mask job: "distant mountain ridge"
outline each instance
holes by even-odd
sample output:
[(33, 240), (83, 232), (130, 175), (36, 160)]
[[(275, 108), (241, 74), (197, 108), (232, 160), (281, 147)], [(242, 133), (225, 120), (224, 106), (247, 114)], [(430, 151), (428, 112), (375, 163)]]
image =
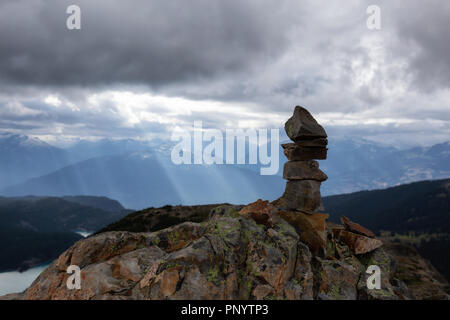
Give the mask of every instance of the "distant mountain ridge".
[(157, 152), (107, 156), (86, 160), (36, 179), (31, 179), (25, 183), (4, 190), (3, 194), (10, 196), (27, 194), (61, 196), (73, 194), (93, 195), (97, 196), (106, 195), (111, 198), (117, 199), (127, 207), (135, 209), (172, 204), (197, 204), (215, 202), (245, 203), (261, 197), (268, 198), (274, 200), (284, 183), (280, 176), (262, 176), (257, 172), (248, 170), (230, 165), (213, 165), (209, 166), (189, 165), (174, 165), (168, 157), (161, 157)]
[(70, 163), (69, 156), (66, 151), (48, 144), (36, 138), (32, 138), (24, 135), (13, 134), (9, 133), (0, 133), (0, 188), (17, 183), (21, 182), (27, 179), (45, 174)]
[(327, 160), (320, 162), (321, 169), (330, 177), (323, 185), (323, 194), (328, 195), (349, 193), (362, 190), (370, 190), (384, 188), (416, 181), (450, 178), (450, 143), (446, 142), (428, 147), (419, 147), (403, 150), (399, 150), (395, 148), (382, 146), (366, 142), (357, 142), (350, 140), (343, 140), (336, 143), (330, 142)]
[(116, 201), (105, 198), (85, 197), (80, 196), (60, 198), (52, 197), (38, 197), (31, 196), (11, 198), (0, 197), (0, 242), (7, 245), (0, 246), (0, 271), (19, 269), (23, 270), (53, 259), (75, 242), (83, 237), (75, 232), (80, 230), (93, 232), (108, 224), (118, 220), (132, 211), (124, 209), (121, 204)]
[[(12, 196), (41, 195), (63, 196), (70, 195), (87, 195), (104, 196), (116, 199), (129, 208), (140, 209), (152, 206), (205, 204), (213, 202), (245, 203), (253, 201), (260, 197), (271, 200), (280, 196), (283, 189), (283, 183), (280, 177), (286, 160), (279, 147), (279, 170), (276, 176), (260, 176), (260, 165), (216, 165), (212, 166), (192, 165), (175, 166), (169, 157), (173, 142), (105, 139), (97, 141), (80, 141), (67, 149), (58, 149), (30, 137), (31, 145), (39, 146), (37, 156), (32, 156), (34, 147), (23, 152), (9, 154), (0, 169), (0, 195)], [(330, 139), (328, 155), (328, 159), (320, 162), (321, 168), (330, 178), (322, 184), (322, 195), (340, 194), (388, 187), (415, 181), (450, 177), (450, 143), (446, 142), (429, 147), (419, 147), (402, 150), (365, 141)], [(0, 140), (0, 149), (3, 142), (8, 141), (8, 145), (15, 141), (22, 148), (29, 143), (20, 143), (26, 136), (20, 138)], [(53, 161), (52, 151), (61, 155), (58, 161)]]
[[(30, 230), (39, 231), (55, 231), (64, 232), (79, 229), (94, 231), (104, 226), (105, 223), (114, 221), (123, 216), (131, 212), (123, 207), (119, 202), (103, 197), (87, 197), (83, 196), (71, 197), (43, 197), (30, 196), (24, 197), (0, 198), (0, 221), (2, 225), (22, 224), (27, 226)], [(112, 208), (117, 208), (117, 211), (111, 211)], [(108, 210), (101, 209), (108, 208)]]
[(99, 209), (106, 211), (106, 212), (119, 213), (130, 210), (125, 209), (119, 201), (107, 198), (107, 197), (83, 196), (63, 196), (62, 199), (66, 201), (77, 203), (82, 205)]
[(77, 160), (76, 162), (98, 157), (109, 156), (121, 154), (129, 154), (139, 152), (148, 152), (154, 150), (157, 145), (148, 141), (141, 141), (130, 139), (115, 140), (109, 139), (100, 139), (102, 140), (95, 141), (81, 140), (67, 148), (66, 149), (67, 152), (72, 155), (72, 159)]
[(397, 232), (403, 232), (450, 233), (450, 179), (415, 182), (385, 189), (357, 192), (349, 194), (330, 196), (322, 198), (324, 205), (332, 220), (337, 221), (342, 214), (376, 231), (385, 230)]

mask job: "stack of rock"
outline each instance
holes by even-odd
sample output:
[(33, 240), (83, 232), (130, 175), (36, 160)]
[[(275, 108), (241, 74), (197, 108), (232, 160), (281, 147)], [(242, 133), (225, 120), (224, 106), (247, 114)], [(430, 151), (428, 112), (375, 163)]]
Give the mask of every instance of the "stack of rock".
[(283, 178), (288, 180), (283, 196), (274, 202), (277, 207), (289, 210), (297, 210), (309, 214), (323, 210), (322, 201), (320, 191), (321, 182), (325, 181), (328, 177), (319, 168), (319, 163), (313, 159), (326, 159), (327, 153), (327, 135), (325, 131), (304, 107), (296, 106), (292, 117), (285, 123), (285, 129), (288, 136), (294, 142), (282, 145), (285, 154), (289, 161), (284, 164)]
[(324, 211), (320, 191), (321, 183), (328, 178), (319, 168), (318, 160), (327, 158), (327, 135), (325, 131), (305, 108), (296, 105), (293, 116), (285, 123), (285, 129), (288, 136), (293, 142), (281, 145), (288, 160), (284, 165), (283, 178), (288, 180), (284, 193), (280, 198), (274, 201), (273, 205), (279, 209), (279, 215), (294, 226), (299, 232), (301, 240), (307, 244), (313, 254), (325, 257), (329, 255), (329, 244), (336, 240), (343, 241), (356, 255), (372, 251), (382, 245), (381, 241), (376, 239), (372, 232), (344, 217), (342, 220), (343, 226), (326, 223), (330, 215), (317, 211)]
[(299, 229), (301, 238), (309, 247), (314, 254), (323, 254), (327, 243), (327, 224), (328, 214), (316, 213), (323, 210), (320, 188), (321, 183), (329, 177), (319, 169), (319, 165), (316, 159), (326, 159), (327, 153), (327, 135), (325, 131), (305, 108), (296, 105), (293, 116), (285, 124), (286, 133), (293, 143), (282, 144), (284, 153), (288, 160), (284, 165), (283, 178), (288, 181), (283, 195), (272, 203), (280, 210), (281, 216)]

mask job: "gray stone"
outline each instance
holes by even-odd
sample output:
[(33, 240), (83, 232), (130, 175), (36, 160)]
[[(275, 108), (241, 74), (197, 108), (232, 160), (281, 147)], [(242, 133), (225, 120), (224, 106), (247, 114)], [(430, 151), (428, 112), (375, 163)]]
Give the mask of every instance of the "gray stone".
[(323, 160), (327, 158), (327, 148), (323, 147), (303, 147), (296, 143), (289, 143), (287, 144), (282, 144), (284, 151), (285, 156), (291, 161), (299, 161), (317, 159)]
[(289, 161), (285, 163), (283, 173), (283, 178), (287, 180), (309, 180), (324, 181), (328, 178), (326, 174), (319, 169), (319, 165), (317, 161), (309, 160), (311, 161)]
[(324, 260), (318, 257), (316, 257), (315, 281), (317, 282), (318, 286), (317, 298), (321, 300), (325, 299), (328, 300), (356, 300), (358, 296), (357, 287), (361, 272), (359, 264), (356, 260), (354, 260), (348, 263), (343, 261), (335, 260)]
[(298, 146), (305, 147), (326, 147), (328, 144), (328, 139), (324, 138), (316, 138), (318, 139), (308, 140), (300, 140), (295, 142)]
[(294, 141), (306, 140), (310, 140), (320, 138), (326, 138), (327, 134), (321, 125), (319, 125), (309, 112), (304, 108), (297, 105), (294, 110), (294, 114), (285, 124), (285, 130), (289, 138)]

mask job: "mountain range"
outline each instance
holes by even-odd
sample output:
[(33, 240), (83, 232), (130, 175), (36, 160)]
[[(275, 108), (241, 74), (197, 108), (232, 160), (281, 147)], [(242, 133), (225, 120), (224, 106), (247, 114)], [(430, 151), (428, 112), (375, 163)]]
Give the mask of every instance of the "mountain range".
[(60, 168), (71, 163), (67, 152), (59, 148), (50, 145), (42, 140), (22, 135), (6, 133), (0, 133), (0, 188), (22, 182), (32, 177), (37, 177), (51, 172), (57, 168)]
[[(285, 158), (280, 147), (279, 155), (280, 163), (278, 174), (273, 176), (260, 176), (258, 165), (174, 165), (169, 157), (173, 144), (162, 141), (117, 140), (81, 141), (65, 149), (54, 147), (36, 138), (3, 133), (0, 137), (0, 150), (6, 150), (0, 154), (0, 195), (13, 196), (37, 195), (44, 196), (88, 195), (103, 196), (116, 199), (128, 208), (137, 209), (167, 205), (188, 205), (225, 202), (234, 203), (247, 203), (259, 198), (273, 200), (279, 197), (285, 182), (280, 178)], [(450, 176), (450, 143), (443, 143), (428, 147), (418, 147), (402, 150), (365, 141), (345, 140), (330, 140), (328, 159), (320, 162), (321, 169), (330, 177), (322, 186), (322, 195), (330, 195), (382, 188), (420, 180), (445, 178)]]

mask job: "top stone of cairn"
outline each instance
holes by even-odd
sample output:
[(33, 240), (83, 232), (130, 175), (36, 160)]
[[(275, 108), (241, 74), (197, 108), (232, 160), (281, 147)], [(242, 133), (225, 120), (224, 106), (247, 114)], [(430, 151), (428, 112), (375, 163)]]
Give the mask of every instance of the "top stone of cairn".
[(292, 141), (296, 142), (304, 140), (309, 140), (321, 138), (327, 138), (327, 135), (325, 131), (322, 126), (318, 124), (311, 114), (304, 108), (300, 106), (296, 106), (294, 112), (293, 116), (285, 123), (285, 130), (288, 136)]

